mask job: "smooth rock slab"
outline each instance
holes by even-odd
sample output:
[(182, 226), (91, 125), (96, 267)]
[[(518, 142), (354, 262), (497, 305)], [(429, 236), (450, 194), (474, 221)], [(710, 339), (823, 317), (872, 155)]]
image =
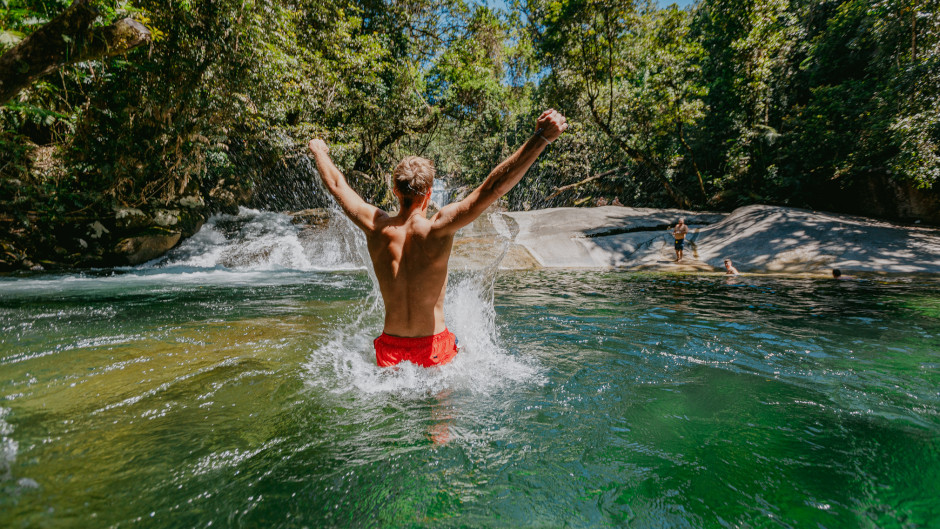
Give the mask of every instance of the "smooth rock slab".
[[(790, 273), (828, 273), (833, 267), (848, 272), (919, 274), (940, 274), (940, 229), (914, 226), (903, 226), (869, 218), (782, 207), (756, 205), (740, 208), (729, 214), (608, 206), (597, 208), (557, 208), (526, 212), (501, 213), (512, 235), (513, 251), (530, 254), (533, 259), (501, 264), (502, 268), (610, 268), (714, 271), (723, 269), (723, 258), (730, 257), (741, 272)], [(690, 228), (683, 262), (676, 266), (671, 233), (667, 228), (684, 216)]]
[(740, 271), (769, 272), (829, 272), (833, 267), (852, 272), (895, 273), (907, 274), (940, 273), (940, 229), (902, 225), (868, 218), (791, 208), (756, 205), (736, 209), (726, 220), (702, 230), (698, 243), (699, 258), (715, 267), (722, 267), (723, 257), (731, 257)]
[[(528, 250), (541, 267), (586, 268), (634, 267), (653, 256), (667, 264), (674, 260), (673, 239), (670, 229), (680, 217), (685, 219), (689, 229), (688, 240), (694, 240), (701, 228), (723, 220), (728, 214), (694, 212), (670, 209), (633, 208), (614, 206), (605, 206), (596, 208), (556, 208), (525, 212), (502, 213), (514, 227), (514, 242)], [(662, 251), (666, 245), (670, 253), (663, 258)]]

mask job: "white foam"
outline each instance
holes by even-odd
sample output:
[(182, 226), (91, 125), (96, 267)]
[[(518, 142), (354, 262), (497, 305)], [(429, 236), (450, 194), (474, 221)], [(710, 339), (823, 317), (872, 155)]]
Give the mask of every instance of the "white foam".
[(34, 279), (19, 279), (1, 282), (0, 298), (6, 296), (47, 294), (74, 295), (119, 287), (125, 292), (135, 288), (152, 288), (155, 284), (167, 290), (190, 288), (194, 285), (202, 286), (213, 285), (235, 285), (266, 286), (294, 282), (301, 278), (304, 282), (316, 281), (321, 284), (341, 287), (350, 279), (342, 275), (324, 274), (312, 277), (308, 271), (288, 270), (232, 270), (219, 267), (213, 269), (173, 266), (169, 267), (140, 269), (126, 268), (117, 273), (105, 276), (83, 275), (61, 276), (50, 276)]
[(5, 419), (9, 413), (9, 409), (0, 407), (0, 482), (8, 480), (12, 478), (12, 465), (15, 461), (18, 450), (18, 444), (12, 437), (13, 428)]
[(355, 248), (357, 235), (343, 215), (332, 214), (324, 228), (305, 234), (303, 226), (295, 225), (289, 215), (274, 212), (254, 210), (242, 207), (237, 215), (218, 214), (211, 217), (199, 231), (165, 256), (145, 264), (139, 268), (161, 268), (174, 267), (211, 269), (221, 267), (231, 270), (246, 271), (295, 270), (302, 271), (325, 271), (361, 269), (363, 264)]
[(308, 385), (343, 394), (352, 392), (360, 394), (391, 393), (407, 397), (421, 397), (448, 389), (464, 390), (486, 394), (497, 388), (522, 382), (536, 384), (545, 383), (536, 359), (515, 356), (501, 344), (496, 323), (492, 289), (499, 260), (485, 269), (459, 271), (451, 275), (445, 300), (445, 315), (447, 327), (458, 337), (461, 350), (452, 362), (441, 367), (423, 368), (407, 362), (392, 368), (381, 368), (376, 365), (373, 339), (381, 333), (383, 309), (377, 285), (373, 276), (373, 292), (344, 322), (338, 325), (326, 343), (312, 352), (306, 365)]

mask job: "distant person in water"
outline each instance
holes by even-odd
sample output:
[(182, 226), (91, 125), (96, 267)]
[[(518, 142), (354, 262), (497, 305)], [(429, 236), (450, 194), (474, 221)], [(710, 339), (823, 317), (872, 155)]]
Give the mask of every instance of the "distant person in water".
[(731, 259), (729, 258), (724, 259), (724, 264), (726, 271), (726, 275), (737, 275), (739, 274), (738, 270), (734, 267)]
[(676, 262), (678, 262), (682, 259), (686, 234), (688, 233), (688, 228), (685, 222), (684, 218), (679, 218), (677, 224), (673, 230), (673, 236), (675, 240), (674, 248), (676, 253)]
[(842, 274), (840, 269), (833, 269), (832, 271), (832, 275), (834, 279), (841, 280), (845, 280), (854, 279), (854, 277), (853, 276), (845, 275)]
[(518, 183), (547, 145), (559, 137), (568, 127), (565, 117), (551, 108), (538, 117), (535, 132), (521, 147), (493, 170), (482, 184), (461, 201), (445, 206), (430, 218), (426, 217), (436, 170), (429, 160), (412, 156), (404, 158), (392, 173), (393, 192), (401, 207), (394, 216), (366, 202), (349, 185), (328, 155), (329, 149), (322, 139), (313, 139), (309, 143), (322, 180), (348, 217), (365, 233), (369, 252), (385, 306), (383, 334), (374, 340), (378, 366), (391, 366), (406, 360), (425, 367), (447, 364), (458, 352), (455, 336), (447, 330), (443, 311), (450, 256), (455, 232), (470, 223)]

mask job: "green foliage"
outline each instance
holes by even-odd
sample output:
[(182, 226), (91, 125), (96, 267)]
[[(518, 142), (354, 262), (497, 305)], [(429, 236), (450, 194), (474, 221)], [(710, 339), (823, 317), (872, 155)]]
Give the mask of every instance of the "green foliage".
[[(385, 179), (402, 155), (430, 156), (453, 188), (474, 186), (532, 133), (536, 115), (549, 106), (565, 112), (572, 126), (506, 201), (513, 208), (592, 204), (616, 199), (627, 205), (729, 208), (754, 201), (851, 210), (844, 192), (887, 180), (935, 190), (940, 172), (940, 0), (703, 0), (686, 11), (633, 0), (527, 0), (502, 11), (461, 0), (143, 0), (135, 2), (100, 1), (99, 26), (129, 15), (145, 23), (155, 36), (151, 45), (118, 58), (77, 64), (47, 76), (0, 110), (0, 200), (48, 218), (108, 214), (115, 206), (164, 207), (185, 196), (201, 195), (215, 210), (248, 203), (263, 207), (289, 208), (318, 204), (303, 147), (312, 136), (324, 137), (354, 187), (370, 200), (391, 207)], [(0, 0), (0, 53), (67, 8), (68, 0)]]

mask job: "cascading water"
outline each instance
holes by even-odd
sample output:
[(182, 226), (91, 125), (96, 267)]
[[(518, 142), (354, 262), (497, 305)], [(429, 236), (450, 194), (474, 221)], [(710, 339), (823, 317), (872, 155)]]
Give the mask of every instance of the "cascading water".
[(447, 192), (442, 179), (437, 179), (433, 181), (431, 200), (438, 208), (440, 208), (448, 204)]
[(240, 271), (293, 270), (304, 271), (332, 271), (360, 269), (364, 264), (355, 246), (355, 234), (351, 232), (348, 223), (332, 214), (325, 219), (324, 226), (318, 228), (294, 223), (291, 215), (241, 208), (237, 215), (218, 214), (210, 218), (199, 232), (162, 258), (146, 264), (142, 268), (226, 269)]

